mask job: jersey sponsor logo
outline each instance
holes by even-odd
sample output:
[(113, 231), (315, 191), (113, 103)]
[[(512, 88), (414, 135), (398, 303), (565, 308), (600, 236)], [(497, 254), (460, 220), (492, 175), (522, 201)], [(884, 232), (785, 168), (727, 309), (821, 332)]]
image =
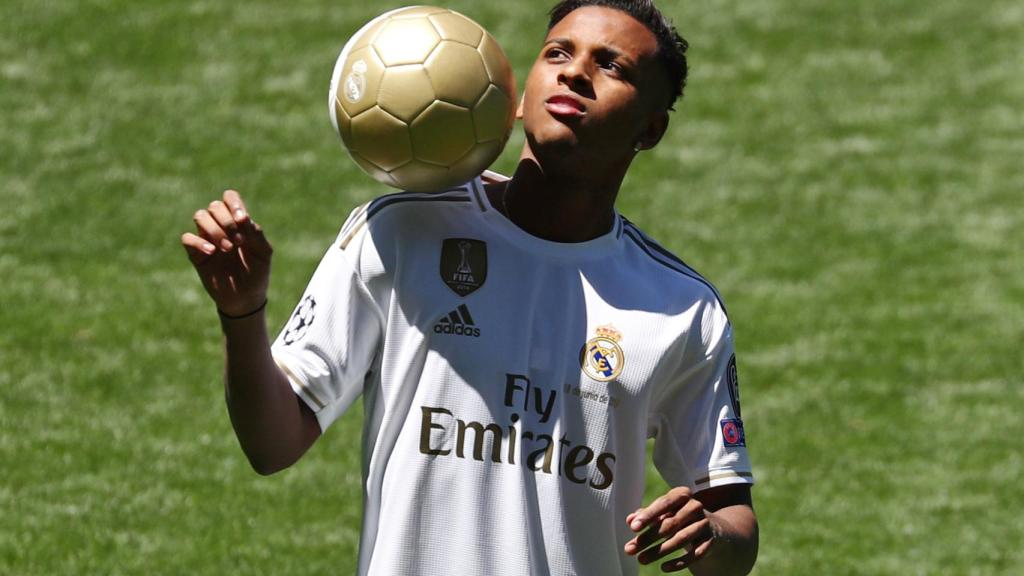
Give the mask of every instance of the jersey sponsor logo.
[(720, 425), (722, 432), (723, 443), (727, 447), (745, 447), (745, 435), (742, 421), (738, 418), (733, 419), (724, 419), (720, 421)]
[(316, 302), (312, 295), (307, 295), (300, 303), (294, 312), (287, 325), (283, 339), (284, 345), (289, 345), (299, 340), (304, 337), (315, 318), (316, 306)]
[(727, 385), (734, 412), (737, 418), (741, 417), (739, 388), (738, 375), (735, 353), (730, 358), (727, 368)]
[(420, 421), (419, 452), (435, 461), (450, 458), (474, 460), (483, 464), (498, 464), (524, 467), (536, 474), (556, 475), (572, 483), (599, 491), (609, 489), (614, 481), (616, 455), (593, 447), (569, 437), (567, 433), (558, 434), (556, 422), (550, 422), (558, 396), (558, 390), (537, 385), (526, 375), (505, 373), (504, 406), (508, 408), (506, 422), (494, 421), (493, 417), (480, 421), (463, 419), (463, 415), (442, 406), (420, 406)]
[(465, 304), (462, 304), (450, 312), (435, 324), (433, 328), (434, 332), (440, 334), (450, 334), (473, 337), (475, 338), (480, 336), (480, 329), (476, 326), (468, 308)]
[(625, 361), (624, 353), (618, 342), (623, 338), (620, 332), (610, 325), (604, 325), (596, 329), (596, 336), (585, 343), (580, 352), (580, 363), (582, 371), (589, 377), (595, 380), (605, 382), (615, 379), (622, 371)]
[(486, 243), (477, 239), (455, 238), (448, 238), (443, 241), (440, 262), (440, 275), (445, 284), (458, 295), (464, 297), (480, 288), (486, 279), (487, 271), (487, 258)]

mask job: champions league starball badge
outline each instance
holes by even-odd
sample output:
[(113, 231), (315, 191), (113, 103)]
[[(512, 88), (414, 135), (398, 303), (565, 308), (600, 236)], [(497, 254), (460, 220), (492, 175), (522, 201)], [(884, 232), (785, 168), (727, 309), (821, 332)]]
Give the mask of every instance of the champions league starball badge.
[(284, 345), (289, 345), (304, 337), (315, 318), (316, 306), (316, 302), (312, 295), (307, 295), (300, 303), (293, 314), (287, 325), (283, 339)]

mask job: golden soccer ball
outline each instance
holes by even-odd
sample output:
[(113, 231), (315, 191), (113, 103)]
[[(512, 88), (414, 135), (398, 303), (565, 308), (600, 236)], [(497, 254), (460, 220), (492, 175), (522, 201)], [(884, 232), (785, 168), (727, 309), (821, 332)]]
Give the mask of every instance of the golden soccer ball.
[(461, 184), (483, 171), (499, 156), (511, 132), (515, 117), (516, 95), (514, 76), (505, 54), (494, 38), (482, 27), (462, 14), (443, 8), (418, 6), (395, 9), (374, 19), (352, 36), (338, 57), (331, 80), (329, 107), (331, 120), (353, 160), (367, 173), (380, 182), (405, 190), (437, 191)]

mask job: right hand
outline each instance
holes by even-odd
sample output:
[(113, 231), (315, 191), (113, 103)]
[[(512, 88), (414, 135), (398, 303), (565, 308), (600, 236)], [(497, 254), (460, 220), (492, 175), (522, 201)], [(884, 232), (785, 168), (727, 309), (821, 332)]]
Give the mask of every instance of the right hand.
[(253, 311), (265, 304), (269, 282), (272, 247), (266, 239), (260, 226), (251, 219), (238, 191), (228, 190), (223, 193), (223, 200), (212, 201), (207, 208), (198, 210), (193, 217), (198, 233), (187, 232), (182, 235), (181, 242), (207, 291), (221, 312), (231, 316), (241, 316)]

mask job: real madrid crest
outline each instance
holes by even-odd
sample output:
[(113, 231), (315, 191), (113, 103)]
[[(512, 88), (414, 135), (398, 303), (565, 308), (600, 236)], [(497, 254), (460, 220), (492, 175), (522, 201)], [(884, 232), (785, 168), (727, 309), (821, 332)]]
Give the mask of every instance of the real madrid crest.
[(366, 86), (365, 75), (367, 69), (367, 65), (365, 61), (360, 59), (352, 65), (351, 71), (344, 81), (343, 92), (347, 100), (352, 103), (358, 103), (362, 98), (365, 93)]
[(443, 241), (440, 262), (440, 274), (442, 279), (448, 287), (460, 296), (466, 296), (481, 287), (487, 277), (487, 256), (486, 243), (477, 239), (455, 238), (448, 238)]
[(582, 348), (580, 355), (580, 363), (582, 371), (589, 377), (595, 380), (604, 382), (615, 379), (621, 372), (625, 361), (624, 354), (619, 342), (622, 338), (622, 334), (611, 325), (603, 325), (596, 329), (597, 336), (587, 341)]

